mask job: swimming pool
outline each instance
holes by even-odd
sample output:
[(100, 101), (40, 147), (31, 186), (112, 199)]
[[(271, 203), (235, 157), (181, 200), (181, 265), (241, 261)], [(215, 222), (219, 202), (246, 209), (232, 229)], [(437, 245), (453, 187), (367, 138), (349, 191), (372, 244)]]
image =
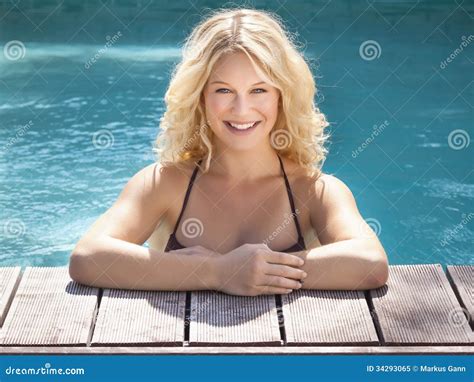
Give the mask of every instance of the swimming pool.
[[(2, 233), (0, 241), (0, 265), (42, 266), (65, 265), (75, 243), (95, 219), (111, 205), (129, 178), (153, 160), (151, 145), (157, 132), (157, 122), (164, 109), (163, 98), (172, 66), (179, 58), (179, 43), (199, 18), (202, 3), (211, 8), (219, 2), (200, 2), (169, 5), (157, 1), (131, 7), (104, 2), (98, 6), (75, 2), (59, 7), (46, 5), (32, 9), (21, 3), (10, 2), (0, 5), (2, 46), (6, 49), (0, 55), (0, 189)], [(332, 140), (324, 170), (344, 180), (353, 191), (362, 214), (378, 234), (393, 264), (431, 263), (454, 264), (472, 263), (474, 181), (472, 166), (473, 77), (474, 43), (472, 32), (473, 3), (438, 2), (434, 5), (405, 2), (390, 5), (376, 2), (320, 2), (296, 1), (277, 4), (271, 10), (277, 11), (299, 37), (318, 77), (320, 107), (331, 123)], [(267, 9), (267, 2), (255, 1), (254, 6)]]

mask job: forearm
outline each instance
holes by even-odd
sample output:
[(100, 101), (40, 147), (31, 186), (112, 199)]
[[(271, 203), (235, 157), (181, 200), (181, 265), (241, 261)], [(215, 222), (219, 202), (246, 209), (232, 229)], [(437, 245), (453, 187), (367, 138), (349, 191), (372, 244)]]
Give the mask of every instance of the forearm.
[(292, 253), (304, 259), (306, 263), (301, 267), (308, 275), (304, 280), (303, 289), (348, 290), (363, 290), (377, 288), (385, 284), (388, 274), (388, 265), (383, 248), (370, 246), (366, 241), (357, 239), (352, 239), (329, 244), (308, 250)]
[(71, 277), (77, 282), (95, 287), (145, 290), (168, 290), (172, 291), (203, 290), (214, 289), (213, 256), (200, 255), (189, 255), (171, 252), (161, 252), (121, 240), (105, 236), (93, 244), (89, 244), (88, 248), (80, 247), (71, 255), (69, 269)]

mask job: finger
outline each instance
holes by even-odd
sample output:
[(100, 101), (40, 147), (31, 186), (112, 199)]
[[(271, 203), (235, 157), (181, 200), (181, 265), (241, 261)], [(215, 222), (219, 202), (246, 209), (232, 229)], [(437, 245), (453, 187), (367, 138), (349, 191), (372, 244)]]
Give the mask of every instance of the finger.
[(275, 264), (267, 264), (265, 271), (266, 275), (271, 275), (283, 277), (300, 280), (300, 279), (304, 279), (307, 275), (303, 270), (289, 266), (285, 265)]
[(303, 265), (304, 264), (304, 260), (294, 255), (282, 252), (269, 251), (267, 252), (266, 253), (266, 259), (268, 263), (279, 264), (299, 267)]
[(265, 287), (261, 287), (260, 292), (261, 290), (261, 294), (288, 294), (292, 292), (293, 290), (291, 289), (274, 287), (270, 286), (263, 286)]
[(237, 248), (245, 247), (249, 248), (253, 250), (259, 249), (270, 250), (270, 249), (266, 243), (246, 243)]
[(263, 280), (263, 282), (260, 286), (268, 286), (280, 288), (293, 289), (299, 289), (302, 287), (302, 283), (296, 280), (288, 278), (277, 276), (266, 275)]

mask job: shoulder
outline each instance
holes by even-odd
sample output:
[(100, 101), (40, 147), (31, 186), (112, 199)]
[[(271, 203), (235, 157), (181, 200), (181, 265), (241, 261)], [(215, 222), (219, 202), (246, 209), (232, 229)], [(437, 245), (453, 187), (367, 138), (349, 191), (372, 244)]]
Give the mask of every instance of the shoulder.
[(194, 161), (186, 161), (178, 164), (170, 163), (162, 164), (157, 162), (149, 165), (142, 169), (140, 172), (142, 172), (144, 176), (152, 180), (155, 185), (165, 186), (170, 183), (172, 185), (176, 185), (176, 182), (180, 182), (188, 180), (191, 176), (196, 166)]
[(348, 186), (340, 179), (333, 175), (323, 173), (313, 182), (311, 203), (309, 203), (311, 223), (316, 232), (321, 244), (326, 244), (345, 239), (358, 237), (360, 233), (360, 228), (364, 221), (358, 209), (356, 201), (352, 192)]
[(308, 197), (317, 201), (326, 201), (343, 198), (350, 199), (354, 197), (349, 187), (340, 179), (333, 175), (322, 172), (316, 174), (310, 175), (308, 173), (302, 166), (286, 157), (284, 160), (285, 171), (290, 179), (290, 183), (301, 189)]
[(318, 200), (322, 202), (329, 202), (327, 201), (346, 199), (344, 200), (353, 199), (353, 194), (349, 187), (340, 179), (333, 175), (322, 173), (318, 177), (313, 179), (313, 187), (314, 197)]
[(287, 167), (289, 170), (286, 171), (292, 185), (296, 189), (298, 194), (303, 200), (307, 201), (307, 206), (313, 215), (317, 214), (322, 216), (329, 212), (334, 213), (336, 210), (340, 212), (345, 210), (348, 211), (356, 208), (356, 203), (353, 194), (348, 185), (336, 176), (322, 172), (309, 175), (306, 169), (294, 162), (286, 159), (285, 164), (285, 171)]
[(186, 188), (195, 166), (194, 162), (191, 161), (187, 162), (182, 162), (179, 166), (174, 164), (166, 164), (154, 163), (147, 166), (135, 173), (129, 181), (125, 189), (132, 193), (139, 194), (143, 197), (155, 199), (159, 198), (161, 202), (167, 202), (167, 196), (176, 196), (177, 190), (181, 190)]

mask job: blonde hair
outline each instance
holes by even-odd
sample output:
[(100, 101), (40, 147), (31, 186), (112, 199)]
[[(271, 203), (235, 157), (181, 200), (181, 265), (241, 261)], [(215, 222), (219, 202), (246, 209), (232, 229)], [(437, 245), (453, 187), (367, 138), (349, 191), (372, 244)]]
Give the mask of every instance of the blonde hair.
[(204, 172), (208, 171), (213, 149), (213, 131), (207, 126), (205, 112), (200, 101), (202, 93), (214, 65), (222, 55), (242, 51), (248, 56), (255, 68), (264, 74), (270, 84), (279, 89), (281, 101), (276, 122), (270, 134), (272, 145), (280, 155), (292, 159), (312, 174), (319, 173), (327, 153), (324, 143), (328, 137), (323, 131), (329, 124), (314, 102), (316, 87), (311, 71), (303, 56), (297, 49), (290, 34), (286, 30), (277, 16), (266, 11), (249, 9), (226, 9), (215, 11), (207, 18), (199, 23), (185, 41), (182, 59), (173, 71), (169, 87), (165, 95), (166, 110), (160, 121), (160, 131), (155, 142), (154, 152), (161, 163), (169, 162), (179, 165), (182, 161), (204, 159)]

